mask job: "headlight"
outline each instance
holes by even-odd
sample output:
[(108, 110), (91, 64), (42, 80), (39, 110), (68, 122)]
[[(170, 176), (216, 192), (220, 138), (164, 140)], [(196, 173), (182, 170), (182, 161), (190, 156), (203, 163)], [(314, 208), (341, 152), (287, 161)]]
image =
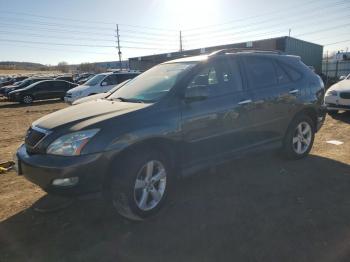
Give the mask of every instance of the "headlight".
[(334, 90), (331, 90), (327, 92), (326, 95), (329, 96), (338, 96), (338, 92)]
[(48, 148), (47, 149), (47, 154), (61, 155), (66, 156), (80, 155), (81, 152), (83, 148), (88, 142), (99, 130), (100, 129), (90, 129), (92, 130), (88, 130), (80, 131), (68, 134), (60, 137), (50, 144)]

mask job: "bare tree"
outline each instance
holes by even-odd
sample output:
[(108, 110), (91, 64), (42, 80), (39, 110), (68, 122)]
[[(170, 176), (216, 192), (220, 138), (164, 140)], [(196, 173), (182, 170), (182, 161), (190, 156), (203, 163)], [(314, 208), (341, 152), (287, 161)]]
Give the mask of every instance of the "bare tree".
[(69, 66), (67, 62), (63, 61), (61, 62), (59, 62), (57, 66), (57, 69), (62, 72), (65, 73), (69, 72)]

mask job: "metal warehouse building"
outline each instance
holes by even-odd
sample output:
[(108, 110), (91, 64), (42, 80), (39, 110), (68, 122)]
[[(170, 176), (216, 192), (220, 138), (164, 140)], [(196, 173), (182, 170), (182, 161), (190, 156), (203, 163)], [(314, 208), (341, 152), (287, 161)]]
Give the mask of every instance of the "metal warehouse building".
[(192, 56), (202, 54), (206, 54), (218, 50), (228, 48), (251, 48), (273, 50), (279, 50), (288, 54), (300, 56), (302, 60), (306, 65), (314, 67), (317, 73), (321, 73), (322, 69), (322, 62), (323, 46), (291, 37), (285, 36), (281, 37), (261, 40), (231, 44), (188, 50), (180, 52), (176, 52), (153, 55), (139, 57), (129, 58), (129, 63), (130, 69), (137, 70), (146, 70), (157, 64), (174, 59), (186, 56)]

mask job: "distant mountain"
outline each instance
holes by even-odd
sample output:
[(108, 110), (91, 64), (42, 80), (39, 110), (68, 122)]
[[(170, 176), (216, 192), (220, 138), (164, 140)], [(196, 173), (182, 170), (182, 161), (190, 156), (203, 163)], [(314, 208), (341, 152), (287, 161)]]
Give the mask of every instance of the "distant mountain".
[(39, 63), (24, 62), (6, 61), (0, 61), (0, 68), (12, 69), (16, 69), (33, 70), (39, 70), (45, 68), (47, 68), (47, 66)]

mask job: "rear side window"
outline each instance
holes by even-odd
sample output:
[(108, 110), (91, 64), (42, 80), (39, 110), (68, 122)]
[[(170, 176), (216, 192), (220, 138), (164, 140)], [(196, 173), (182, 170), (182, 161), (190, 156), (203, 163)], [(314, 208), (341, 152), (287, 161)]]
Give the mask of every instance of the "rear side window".
[(112, 75), (114, 74), (107, 76), (103, 81), (103, 82), (107, 82), (107, 85), (114, 85), (118, 84), (118, 79), (117, 75)]
[(36, 90), (46, 90), (51, 87), (51, 83), (49, 82), (41, 82), (43, 83), (39, 83), (33, 87), (35, 91)]
[(279, 63), (276, 63), (276, 68), (277, 80), (278, 84), (286, 84), (291, 82), (291, 79), (290, 78), (285, 71), (280, 65)]
[(250, 83), (250, 87), (254, 89), (258, 89), (267, 87), (272, 86), (277, 84), (277, 79), (273, 61), (267, 58), (255, 57), (245, 57), (244, 60), (247, 75), (249, 83)]
[(301, 73), (300, 73), (296, 70), (290, 66), (287, 65), (283, 63), (278, 63), (281, 68), (283, 68), (286, 73), (288, 74), (292, 81), (296, 81), (300, 79), (302, 77)]
[(211, 62), (205, 66), (203, 68), (192, 80), (187, 88), (208, 87), (209, 95), (211, 97), (213, 97), (236, 92), (238, 91), (242, 91), (242, 82), (238, 65), (236, 61), (232, 61), (230, 64), (228, 60), (222, 60), (220, 61)]
[(126, 80), (131, 79), (135, 77), (135, 75), (129, 74), (118, 74), (116, 75), (118, 79), (118, 83), (124, 82)]

